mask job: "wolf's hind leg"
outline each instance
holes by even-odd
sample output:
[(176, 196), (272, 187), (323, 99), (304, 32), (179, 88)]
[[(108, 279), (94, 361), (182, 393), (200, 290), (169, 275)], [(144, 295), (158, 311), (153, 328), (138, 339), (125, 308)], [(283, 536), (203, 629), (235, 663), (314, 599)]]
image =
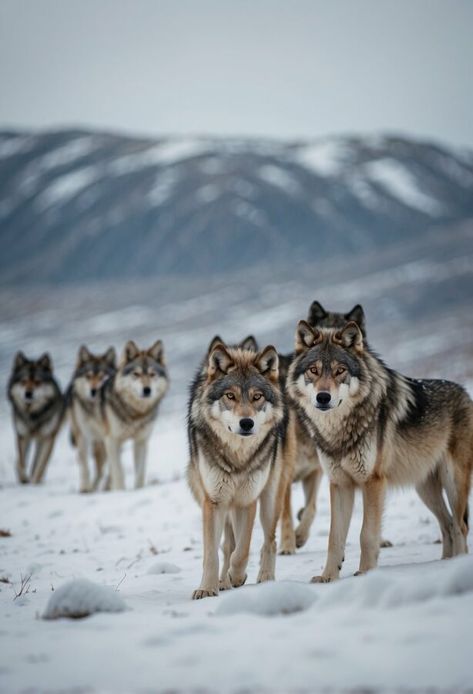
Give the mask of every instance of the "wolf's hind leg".
[(27, 456), (30, 445), (31, 439), (27, 437), (22, 437), (17, 434), (17, 455), (16, 470), (18, 481), (23, 484), (28, 483), (29, 479), (27, 474), (26, 463)]
[(435, 469), (421, 484), (417, 485), (416, 490), (421, 499), (438, 520), (442, 536), (442, 543), (443, 547), (442, 554), (442, 559), (453, 557), (453, 520), (445, 502), (443, 495), (443, 491), (438, 469)]
[(344, 558), (345, 546), (353, 509), (354, 497), (354, 485), (348, 480), (342, 485), (330, 483), (330, 508), (331, 516), (328, 549), (326, 564), (322, 575), (313, 577), (311, 582), (329, 582), (338, 578)]
[(38, 440), (34, 458), (31, 478), (32, 484), (38, 484), (42, 482), (54, 445), (55, 437), (54, 435), (43, 439)]
[(323, 473), (321, 467), (318, 467), (308, 475), (303, 481), (303, 485), (305, 500), (305, 505), (302, 511), (299, 524), (295, 531), (296, 543), (297, 548), (304, 546), (309, 538), (310, 531), (316, 512), (316, 503), (317, 495)]
[(281, 518), (281, 542), (280, 555), (290, 555), (295, 553), (296, 549), (296, 540), (293, 522), (291, 499), (292, 497), (292, 485), (290, 481), (287, 484), (284, 496), (284, 500)]
[(471, 473), (467, 465), (463, 465), (457, 460), (450, 459), (447, 464), (441, 468), (442, 478), (453, 517), (453, 556), (466, 553), (468, 552), (466, 537), (468, 530), (467, 524), (465, 520), (467, 513)]
[(223, 557), (223, 563), (221, 571), (219, 584), (220, 590), (225, 590), (232, 587), (228, 574), (230, 563), (230, 558), (235, 548), (235, 537), (231, 520), (229, 516), (227, 515), (224, 528)]
[(256, 500), (248, 506), (232, 510), (231, 514), (234, 528), (235, 540), (235, 548), (230, 559), (229, 578), (233, 587), (239, 587), (245, 583), (247, 576), (246, 572), (249, 556), (251, 540), (256, 512)]

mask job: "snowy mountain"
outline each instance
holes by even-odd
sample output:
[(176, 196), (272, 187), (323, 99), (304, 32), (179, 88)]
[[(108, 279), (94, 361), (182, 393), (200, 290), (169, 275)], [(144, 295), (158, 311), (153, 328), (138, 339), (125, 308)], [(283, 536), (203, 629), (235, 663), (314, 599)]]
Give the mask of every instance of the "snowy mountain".
[(329, 257), (383, 250), (453, 224), (473, 217), (473, 154), (400, 137), (335, 137), (309, 142), (284, 142), (246, 139), (186, 138), (141, 139), (98, 132), (63, 131), (42, 133), (0, 132), (0, 275), (2, 282), (56, 282), (125, 277), (153, 277), (172, 274), (208, 275), (242, 269), (265, 262), (276, 266), (299, 260), (320, 262)]

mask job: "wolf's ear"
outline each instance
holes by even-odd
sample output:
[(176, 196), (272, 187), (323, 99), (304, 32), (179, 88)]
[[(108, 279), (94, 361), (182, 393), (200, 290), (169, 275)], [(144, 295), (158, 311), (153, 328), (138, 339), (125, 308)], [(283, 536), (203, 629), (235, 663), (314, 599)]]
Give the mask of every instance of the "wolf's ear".
[(136, 344), (133, 340), (129, 340), (126, 344), (124, 348), (123, 358), (125, 362), (129, 362), (136, 358), (140, 351)]
[(26, 357), (22, 351), (21, 350), (16, 353), (16, 354), (14, 358), (14, 369), (19, 369), (23, 367), (28, 361)]
[(85, 362), (89, 359), (91, 355), (88, 349), (85, 345), (81, 345), (79, 349), (77, 359), (78, 365), (79, 365)]
[(233, 361), (224, 344), (222, 343), (217, 343), (214, 347), (208, 358), (207, 373), (209, 377), (213, 377), (219, 371), (226, 374), (228, 370), (233, 363)]
[(278, 354), (273, 345), (269, 345), (256, 355), (255, 365), (261, 374), (273, 381), (277, 382), (279, 377), (279, 359)]
[(238, 348), (249, 351), (256, 352), (258, 351), (258, 344), (254, 336), (252, 335), (248, 335), (247, 337), (238, 344)]
[(155, 361), (164, 365), (164, 351), (163, 344), (161, 340), (157, 340), (148, 351), (148, 353)]
[(329, 314), (327, 312), (317, 300), (314, 300), (309, 309), (307, 321), (310, 325), (315, 326), (323, 319)]
[(338, 344), (341, 344), (343, 347), (348, 348), (354, 347), (358, 351), (363, 351), (363, 336), (359, 326), (356, 322), (352, 321), (345, 325), (344, 328), (333, 335), (333, 341)]
[(318, 330), (310, 325), (305, 320), (300, 320), (296, 329), (295, 344), (295, 349), (296, 353), (300, 353), (321, 342), (323, 338), (322, 333)]
[(104, 355), (104, 359), (108, 366), (115, 368), (116, 366), (116, 353), (115, 348), (112, 346), (107, 349), (107, 350)]
[(358, 325), (364, 335), (366, 328), (365, 321), (365, 314), (363, 309), (361, 305), (357, 303), (348, 313), (344, 314), (344, 318), (349, 322), (354, 320)]
[(218, 344), (224, 344), (224, 340), (218, 335), (215, 335), (213, 339), (211, 341), (208, 348), (207, 352), (208, 356), (210, 355), (213, 350), (217, 345)]
[(49, 354), (50, 353), (44, 352), (40, 357), (37, 362), (40, 367), (46, 370), (52, 371), (52, 360)]

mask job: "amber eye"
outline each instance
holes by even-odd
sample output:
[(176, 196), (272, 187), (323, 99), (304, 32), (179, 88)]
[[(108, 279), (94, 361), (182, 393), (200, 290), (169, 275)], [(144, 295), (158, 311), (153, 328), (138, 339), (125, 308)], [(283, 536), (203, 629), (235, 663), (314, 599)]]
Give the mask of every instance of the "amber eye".
[(255, 393), (253, 396), (253, 401), (258, 401), (263, 397), (262, 393)]
[(310, 372), (315, 375), (318, 375), (318, 371), (317, 367), (314, 366), (310, 368)]
[(133, 375), (135, 378), (139, 378), (141, 375), (141, 373), (137, 371), (135, 371), (134, 373), (133, 371)]
[(235, 398), (235, 397), (234, 393), (230, 392), (228, 392), (225, 394), (228, 399), (230, 400), (234, 400)]
[(148, 373), (149, 377), (154, 378), (156, 376), (156, 372), (151, 370), (149, 370)]
[(346, 368), (341, 366), (336, 369), (335, 374), (337, 376), (344, 374), (346, 372)]

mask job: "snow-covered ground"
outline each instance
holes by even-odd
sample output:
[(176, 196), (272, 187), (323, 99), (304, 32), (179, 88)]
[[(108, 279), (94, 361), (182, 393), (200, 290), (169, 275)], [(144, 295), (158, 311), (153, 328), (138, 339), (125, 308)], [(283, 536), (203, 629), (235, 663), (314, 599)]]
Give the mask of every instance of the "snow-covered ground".
[[(295, 556), (277, 558), (277, 583), (254, 587), (262, 532), (256, 524), (247, 586), (195, 603), (189, 597), (200, 581), (202, 554), (200, 515), (183, 479), (187, 456), (183, 417), (172, 415), (159, 421), (150, 450), (147, 488), (133, 491), (130, 451), (126, 451), (128, 492), (78, 495), (78, 470), (65, 430), (60, 437), (43, 487), (16, 486), (13, 473), (13, 443), (8, 421), (2, 417), (0, 433), (2, 452), (0, 470), (0, 529), (11, 531), (11, 537), (0, 538), (0, 579), (0, 608), (0, 692), (204, 692), (471, 691), (473, 687), (472, 647), (473, 613), (473, 557), (441, 562), (436, 522), (412, 491), (390, 493), (383, 532), (395, 545), (381, 551), (380, 569), (364, 577), (352, 577), (357, 567), (361, 499), (357, 500), (341, 582), (330, 585), (311, 585), (308, 580), (324, 566), (329, 519), (327, 485), (322, 485), (318, 512), (309, 543)], [(128, 609), (122, 612), (97, 614), (81, 620), (41, 620), (53, 592), (76, 577), (116, 590)], [(22, 578), (30, 577), (27, 592), (15, 599)], [(295, 508), (299, 508), (302, 492), (297, 488)]]

